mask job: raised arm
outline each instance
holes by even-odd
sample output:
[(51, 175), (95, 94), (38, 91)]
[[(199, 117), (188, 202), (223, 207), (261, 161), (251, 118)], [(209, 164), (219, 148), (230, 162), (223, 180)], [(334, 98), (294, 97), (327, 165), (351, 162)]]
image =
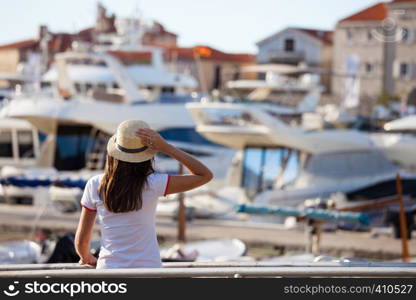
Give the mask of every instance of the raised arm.
[(203, 164), (192, 156), (168, 143), (156, 132), (150, 129), (139, 129), (137, 132), (137, 136), (141, 138), (143, 144), (153, 150), (162, 152), (180, 162), (189, 170), (191, 174), (170, 176), (170, 183), (165, 194), (172, 194), (187, 191), (195, 188), (207, 183), (211, 180), (213, 176), (211, 171)]

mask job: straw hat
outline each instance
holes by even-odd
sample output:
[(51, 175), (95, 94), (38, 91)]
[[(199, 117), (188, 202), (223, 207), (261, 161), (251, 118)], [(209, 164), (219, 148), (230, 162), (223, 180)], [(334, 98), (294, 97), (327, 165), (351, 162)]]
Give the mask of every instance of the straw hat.
[(148, 124), (142, 121), (138, 120), (128, 120), (123, 122), (118, 126), (116, 134), (111, 137), (108, 142), (107, 149), (108, 155), (109, 155), (119, 160), (133, 163), (137, 163), (149, 160), (155, 156), (156, 152), (143, 145), (140, 138), (136, 136), (136, 130), (143, 128), (150, 128)]

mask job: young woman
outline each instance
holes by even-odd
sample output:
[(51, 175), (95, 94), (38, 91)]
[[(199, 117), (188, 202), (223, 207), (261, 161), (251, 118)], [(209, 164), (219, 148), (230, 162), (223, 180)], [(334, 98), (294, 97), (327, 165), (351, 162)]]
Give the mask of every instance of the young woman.
[[(155, 228), (155, 214), (158, 197), (190, 190), (209, 182), (212, 178), (212, 174), (210, 170), (195, 158), (169, 144), (157, 133), (149, 128), (147, 124), (141, 121), (129, 120), (120, 124), (115, 135), (109, 141), (107, 147), (107, 161), (104, 174), (92, 177), (87, 183), (81, 200), (82, 210), (78, 227), (75, 238), (75, 247), (80, 259), (80, 264), (86, 264), (102, 268), (119, 268), (162, 267), (159, 246), (158, 246)], [(189, 169), (190, 175), (171, 175), (155, 173), (153, 167), (153, 158), (157, 150), (177, 160)], [(98, 261), (90, 252), (90, 239), (97, 214), (101, 227), (101, 247)]]

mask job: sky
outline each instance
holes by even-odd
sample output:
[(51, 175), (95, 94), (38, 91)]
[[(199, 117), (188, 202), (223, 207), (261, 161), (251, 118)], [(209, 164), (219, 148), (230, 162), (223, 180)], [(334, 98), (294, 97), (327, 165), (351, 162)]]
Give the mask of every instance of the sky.
[[(224, 51), (255, 53), (257, 49), (255, 43), (289, 26), (306, 27), (332, 30), (338, 20), (380, 1), (370, 0), (101, 0), (107, 11), (121, 17), (131, 17), (140, 14), (147, 19), (154, 19), (162, 23), (166, 29), (179, 35), (179, 46), (189, 46), (200, 44), (211, 46)], [(46, 24), (51, 32), (75, 32), (91, 26), (95, 23), (97, 0), (0, 0), (0, 44), (35, 38), (40, 24)]]

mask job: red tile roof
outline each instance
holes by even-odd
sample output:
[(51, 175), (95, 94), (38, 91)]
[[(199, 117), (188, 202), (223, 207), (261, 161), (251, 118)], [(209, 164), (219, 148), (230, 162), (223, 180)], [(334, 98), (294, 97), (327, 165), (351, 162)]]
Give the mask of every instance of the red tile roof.
[(333, 31), (322, 30), (318, 29), (305, 28), (295, 27), (289, 27), (276, 33), (258, 42), (257, 41), (257, 45), (260, 45), (269, 41), (275, 38), (275, 37), (288, 30), (294, 30), (302, 32), (312, 37), (321, 41), (325, 44), (330, 45), (333, 43)]
[(82, 34), (81, 35), (86, 33), (90, 33), (94, 31), (94, 27), (90, 27), (86, 28), (78, 32), (78, 34)]
[(193, 47), (165, 47), (165, 57), (167, 60), (176, 59), (194, 60), (198, 49), (202, 49), (206, 50), (205, 53), (210, 54), (207, 56), (201, 56), (201, 60), (207, 60), (227, 62), (244, 63), (248, 63), (255, 62), (255, 58), (252, 54), (242, 53), (228, 53), (220, 51), (211, 47), (205, 46), (197, 46)]
[(108, 53), (122, 60), (124, 64), (135, 64), (139, 62), (150, 63), (152, 58), (152, 53), (147, 51), (141, 52), (137, 52), (117, 51), (108, 51)]
[(386, 7), (387, 3), (383, 2), (381, 2), (358, 12), (339, 21), (340, 22), (361, 21), (381, 21), (385, 19), (386, 19), (388, 12)]
[[(92, 41), (91, 31), (90, 27), (86, 29), (81, 31), (77, 34), (59, 33), (51, 33), (51, 38), (48, 43), (48, 47), (49, 51), (53, 52), (53, 53), (65, 51), (72, 47), (72, 42), (78, 40), (88, 41)], [(39, 40), (31, 39), (4, 45), (0, 45), (0, 50), (11, 49), (20, 49), (33, 47), (35, 48), (39, 47)]]
[(49, 51), (53, 52), (53, 53), (66, 51), (70, 48), (74, 39), (73, 35), (64, 33), (60, 33), (56, 34), (52, 34), (52, 37), (48, 44)]
[(0, 46), (0, 50), (13, 49), (20, 49), (30, 47), (37, 46), (38, 42), (37, 40), (32, 39), (30, 40), (26, 40), (18, 42), (8, 44)]
[(295, 29), (303, 32), (315, 38), (320, 40), (326, 44), (332, 44), (333, 42), (333, 31), (318, 30), (314, 29), (300, 28), (293, 28)]
[(166, 30), (164, 26), (160, 23), (159, 22), (155, 22), (156, 27), (157, 26), (159, 33), (165, 34), (177, 37), (177, 34), (174, 33)]

